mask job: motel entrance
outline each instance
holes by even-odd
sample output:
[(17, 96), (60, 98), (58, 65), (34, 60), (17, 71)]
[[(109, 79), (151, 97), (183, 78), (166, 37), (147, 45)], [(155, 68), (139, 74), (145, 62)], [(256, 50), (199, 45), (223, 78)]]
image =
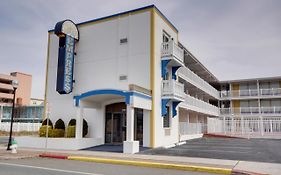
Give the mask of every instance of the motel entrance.
[[(123, 144), (123, 141), (126, 141), (126, 104), (123, 102), (119, 103), (117, 103), (111, 104), (106, 106), (105, 111), (105, 142), (106, 144), (119, 145)], [(144, 144), (143, 143), (143, 110), (141, 109), (136, 108), (135, 110), (134, 119), (134, 139), (138, 141), (139, 141), (140, 145)]]

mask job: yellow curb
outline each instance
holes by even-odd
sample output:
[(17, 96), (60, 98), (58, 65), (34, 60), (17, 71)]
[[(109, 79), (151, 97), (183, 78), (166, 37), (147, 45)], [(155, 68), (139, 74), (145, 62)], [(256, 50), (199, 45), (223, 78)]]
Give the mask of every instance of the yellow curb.
[(134, 161), (130, 160), (112, 159), (103, 158), (89, 157), (72, 156), (68, 156), (68, 159), (71, 160), (75, 160), (91, 162), (104, 163), (111, 164), (128, 165), (145, 167), (158, 168), (167, 169), (171, 169), (189, 171), (195, 171), (212, 173), (221, 174), (231, 174), (232, 170), (232, 169), (219, 168), (200, 166), (185, 165), (179, 164), (160, 163), (154, 162)]

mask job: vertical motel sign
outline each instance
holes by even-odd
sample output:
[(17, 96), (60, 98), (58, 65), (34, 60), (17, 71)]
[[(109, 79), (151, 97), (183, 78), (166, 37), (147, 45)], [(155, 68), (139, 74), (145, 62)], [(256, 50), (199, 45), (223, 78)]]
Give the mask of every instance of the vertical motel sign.
[(75, 44), (79, 39), (79, 33), (77, 28), (75, 24), (70, 20), (63, 20), (65, 21), (58, 22), (55, 27), (55, 33), (59, 38), (58, 62), (57, 72), (57, 76), (56, 91), (60, 94), (68, 94), (72, 92), (73, 86), (73, 80), (74, 60), (74, 56)]

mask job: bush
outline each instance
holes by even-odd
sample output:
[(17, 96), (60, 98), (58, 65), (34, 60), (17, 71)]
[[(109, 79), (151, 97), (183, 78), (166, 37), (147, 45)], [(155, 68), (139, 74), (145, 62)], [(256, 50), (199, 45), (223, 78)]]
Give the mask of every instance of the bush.
[(71, 119), (69, 122), (68, 126), (76, 126), (76, 120), (75, 119)]
[[(46, 133), (47, 127), (46, 125), (42, 125), (39, 130), (39, 136), (42, 137), (46, 137)], [(52, 130), (53, 132), (52, 126), (48, 126), (48, 137), (51, 137), (52, 135)]]
[(51, 137), (55, 137), (56, 138), (60, 137), (64, 137), (65, 131), (64, 129), (53, 129), (52, 132)]
[[(42, 125), (47, 125), (47, 119), (45, 119), (42, 123)], [(49, 119), (48, 118), (49, 122), (49, 126), (52, 126), (53, 127), (52, 121)]]
[(67, 129), (67, 137), (75, 137), (75, 128), (77, 127), (73, 126), (68, 126)]
[[(88, 125), (86, 120), (84, 118), (83, 121), (83, 137), (85, 137), (88, 133)], [(71, 119), (69, 122), (68, 127), (71, 126), (76, 126), (76, 120), (75, 119)], [(72, 137), (75, 137), (75, 128), (74, 131), (74, 136)], [(67, 137), (69, 137), (68, 135)], [(67, 132), (68, 134), (68, 131)]]
[(65, 125), (62, 119), (60, 119), (56, 121), (54, 128), (57, 129), (61, 129), (65, 130)]

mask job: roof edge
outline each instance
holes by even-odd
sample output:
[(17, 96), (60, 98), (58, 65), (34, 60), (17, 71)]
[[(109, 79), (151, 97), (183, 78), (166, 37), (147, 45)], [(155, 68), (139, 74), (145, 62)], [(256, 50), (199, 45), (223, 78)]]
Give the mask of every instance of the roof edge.
[[(77, 26), (93, 22), (100, 21), (106, 19), (107, 19), (118, 16), (134, 12), (143, 10), (153, 8), (158, 11), (160, 15), (166, 20), (167, 20), (168, 23), (178, 32), (177, 28), (173, 25), (163, 13), (153, 4), (151, 5), (150, 5), (142, 7), (135, 9), (122, 12), (117, 13), (112, 15), (107, 16), (94, 19), (82, 22), (76, 24)], [(54, 32), (54, 29), (50, 29), (50, 30), (47, 31), (49, 32)]]

